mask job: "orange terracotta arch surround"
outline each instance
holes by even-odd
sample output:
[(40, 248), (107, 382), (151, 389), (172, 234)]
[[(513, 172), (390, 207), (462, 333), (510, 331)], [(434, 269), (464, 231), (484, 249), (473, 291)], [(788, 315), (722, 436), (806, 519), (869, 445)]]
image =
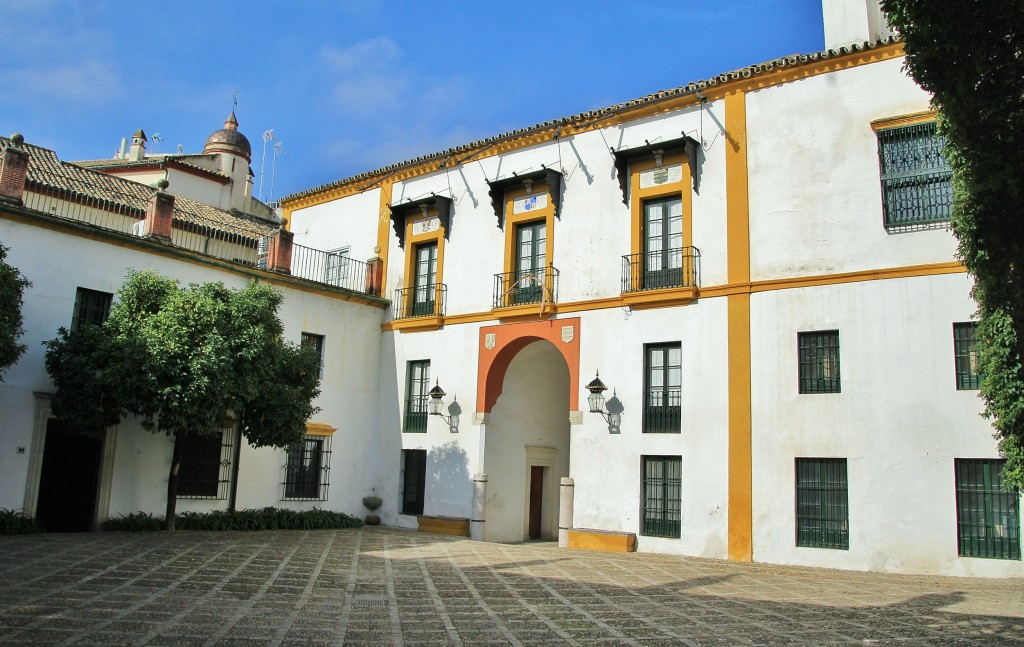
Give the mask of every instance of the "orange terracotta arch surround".
[(507, 369), (514, 358), (523, 348), (536, 341), (545, 340), (554, 345), (562, 355), (568, 367), (570, 380), (569, 406), (572, 411), (578, 410), (579, 396), (580, 318), (568, 318), (552, 320), (491, 326), (480, 328), (479, 337), (477, 399), (476, 409), (478, 413), (489, 413), (501, 394)]

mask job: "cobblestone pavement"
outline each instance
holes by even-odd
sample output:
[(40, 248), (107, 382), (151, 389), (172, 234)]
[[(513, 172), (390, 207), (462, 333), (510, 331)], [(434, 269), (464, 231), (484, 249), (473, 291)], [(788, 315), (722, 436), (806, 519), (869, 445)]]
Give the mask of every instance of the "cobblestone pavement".
[(549, 543), (502, 545), (400, 530), (377, 528), (345, 531), (232, 533), (213, 532), (64, 534), (0, 538), (0, 645), (212, 645), (541, 645), (975, 645), (1024, 644), (1024, 583), (1019, 581), (899, 576), (745, 564), (648, 554), (614, 554), (561, 550)]

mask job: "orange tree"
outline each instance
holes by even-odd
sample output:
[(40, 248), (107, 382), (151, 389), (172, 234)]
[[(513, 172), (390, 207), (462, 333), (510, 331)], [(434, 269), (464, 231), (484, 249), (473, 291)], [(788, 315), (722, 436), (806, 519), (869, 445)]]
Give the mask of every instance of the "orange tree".
[[(283, 340), (283, 327), (277, 314), (283, 296), (271, 287), (255, 282), (238, 291), (217, 283), (195, 284), (182, 288), (175, 281), (148, 271), (129, 274), (107, 319), (102, 325), (84, 325), (72, 331), (61, 328), (56, 338), (46, 343), (46, 366), (56, 388), (52, 403), (53, 415), (67, 423), (71, 432), (95, 436), (132, 415), (140, 420), (143, 429), (180, 438), (218, 434), (228, 411), (236, 414), (241, 433), (251, 445), (285, 447), (302, 440), (306, 422), (317, 410), (312, 403), (319, 392), (319, 360), (314, 352)], [(176, 442), (168, 474), (166, 524), (173, 531), (181, 443)]]

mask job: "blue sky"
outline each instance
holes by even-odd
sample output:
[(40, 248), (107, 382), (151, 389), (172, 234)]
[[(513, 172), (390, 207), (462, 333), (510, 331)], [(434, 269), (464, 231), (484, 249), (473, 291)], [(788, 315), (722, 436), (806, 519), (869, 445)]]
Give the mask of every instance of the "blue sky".
[[(149, 152), (200, 152), (207, 136), (221, 126), (238, 91), (237, 118), (253, 146), (253, 164), (258, 191), (264, 131), (272, 129), (284, 151), (276, 159), (273, 198), (464, 143), (634, 98), (789, 54), (822, 50), (821, 0), (750, 0), (500, 1), (210, 0), (143, 2), (124, 0), (0, 0), (0, 132), (22, 132), (28, 142), (56, 150), (63, 161), (112, 157), (121, 140), (140, 128), (163, 139), (149, 144)], [(272, 143), (268, 148), (262, 197), (270, 198)]]

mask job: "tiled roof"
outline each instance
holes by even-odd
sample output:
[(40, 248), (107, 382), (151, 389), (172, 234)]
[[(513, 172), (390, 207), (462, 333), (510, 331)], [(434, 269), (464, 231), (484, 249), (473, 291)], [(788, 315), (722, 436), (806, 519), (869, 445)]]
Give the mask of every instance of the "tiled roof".
[(282, 197), (282, 203), (319, 193), (357, 181), (364, 180), (439, 159), (521, 137), (560, 126), (571, 126), (607, 117), (613, 114), (696, 92), (741, 79), (746, 79), (783, 69), (797, 67), (862, 51), (874, 49), (902, 42), (898, 36), (807, 54), (795, 54), (731, 71), (700, 81), (661, 91), (611, 106), (541, 123), (525, 128), (505, 133), (359, 174)]
[(185, 166), (216, 177), (227, 179), (227, 174), (193, 162), (194, 158), (212, 158), (212, 155), (198, 154), (152, 154), (141, 160), (113, 159), (83, 160), (71, 162), (76, 165), (92, 169), (128, 169), (136, 167), (148, 167), (161, 164), (165, 162), (169, 162)]
[[(49, 189), (71, 193), (81, 198), (104, 201), (144, 214), (148, 200), (154, 189), (146, 185), (126, 179), (92, 170), (74, 163), (62, 162), (52, 150), (25, 143), (21, 146), (30, 156), (26, 185), (27, 190)], [(189, 224), (255, 239), (274, 232), (279, 228), (278, 224), (256, 216), (235, 211), (225, 211), (186, 197), (175, 196), (174, 218), (176, 222)], [(0, 148), (9, 145), (11, 140), (0, 136)]]

